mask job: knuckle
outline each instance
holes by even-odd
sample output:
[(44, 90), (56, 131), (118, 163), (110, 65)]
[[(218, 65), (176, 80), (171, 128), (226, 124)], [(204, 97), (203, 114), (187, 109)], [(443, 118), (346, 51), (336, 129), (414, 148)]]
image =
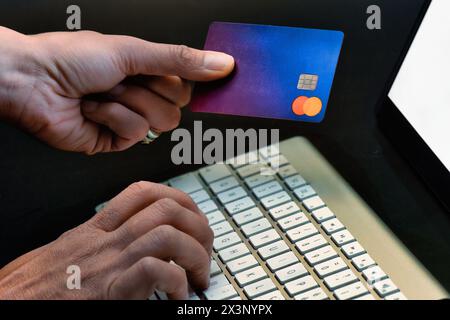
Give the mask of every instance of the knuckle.
[(154, 206), (156, 206), (158, 212), (165, 215), (173, 213), (179, 211), (176, 209), (179, 209), (179, 204), (174, 200), (170, 198), (164, 198), (155, 202)]
[(130, 185), (129, 186), (126, 190), (126, 192), (128, 192), (132, 194), (139, 194), (141, 193), (150, 191), (153, 187), (153, 183), (146, 181), (138, 181), (140, 182), (135, 182)]
[(136, 141), (140, 141), (144, 139), (147, 135), (148, 131), (148, 125), (146, 121), (144, 120), (143, 120), (141, 125), (136, 129), (136, 134), (135, 139)]
[[(107, 121), (116, 116), (117, 116), (117, 109), (120, 108), (120, 104), (115, 102), (111, 102), (107, 103), (104, 103), (101, 107), (101, 109), (104, 114), (103, 115), (105, 120)], [(98, 103), (97, 108), (99, 108), (100, 107), (100, 103)]]
[(177, 231), (173, 226), (167, 225), (163, 225), (154, 229), (153, 236), (154, 236), (156, 241), (161, 245), (169, 245), (175, 242), (176, 242), (177, 236)]
[(166, 130), (172, 130), (179, 126), (181, 119), (181, 111), (178, 107), (174, 107), (169, 114), (166, 121)]
[(155, 258), (151, 257), (144, 257), (139, 261), (138, 266), (141, 270), (143, 274), (145, 274), (147, 278), (151, 278), (152, 277), (154, 273), (154, 269), (156, 264)]
[(205, 233), (206, 241), (208, 245), (212, 245), (214, 240), (214, 235), (213, 231), (209, 225), (207, 224), (209, 223), (205, 223), (206, 225)]
[(176, 62), (178, 63), (178, 67), (184, 69), (194, 69), (199, 68), (202, 64), (203, 57), (195, 50), (187, 46), (183, 45), (179, 45), (173, 47), (175, 58), (176, 56)]
[(177, 286), (180, 291), (183, 288), (187, 287), (188, 283), (187, 275), (185, 270), (182, 268), (178, 266), (174, 266), (177, 267), (173, 270), (177, 270), (171, 275), (173, 276), (175, 281), (178, 285)]
[(177, 198), (178, 196), (181, 202), (182, 200), (184, 204), (185, 203), (194, 206), (192, 207), (197, 207), (197, 206), (191, 197), (186, 193), (180, 190), (176, 189), (173, 188), (172, 190), (177, 193)]
[(210, 259), (208, 254), (204, 251), (196, 257), (196, 264), (193, 269), (195, 270), (198, 275), (200, 283), (201, 288), (199, 289), (205, 289), (208, 287), (209, 277)]
[(182, 88), (180, 91), (179, 98), (178, 96), (177, 102), (177, 106), (179, 107), (183, 107), (189, 104), (191, 100), (192, 90), (190, 86), (190, 85), (183, 84)]

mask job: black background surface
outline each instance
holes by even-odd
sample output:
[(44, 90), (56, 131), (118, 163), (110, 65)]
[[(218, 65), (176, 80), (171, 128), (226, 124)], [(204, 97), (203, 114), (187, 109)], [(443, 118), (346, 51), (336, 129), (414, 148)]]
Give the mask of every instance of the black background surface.
[[(325, 121), (319, 125), (268, 120), (193, 114), (185, 110), (181, 127), (191, 128), (194, 119), (204, 120), (204, 128), (280, 128), (283, 139), (301, 134), (308, 137), (410, 249), (449, 290), (450, 287), (450, 218), (380, 131), (375, 114), (377, 102), (390, 76), (422, 5), (422, 0), (221, 0), (168, 0), (86, 1), (0, 0), (0, 24), (25, 33), (65, 30), (67, 5), (78, 4), (82, 10), (82, 28), (106, 33), (127, 34), (158, 42), (179, 43), (201, 48), (210, 22), (214, 20), (335, 29), (345, 32), (344, 44)], [(91, 216), (95, 205), (111, 197), (132, 182), (140, 180), (160, 181), (194, 167), (174, 167), (170, 161), (171, 141), (168, 133), (151, 146), (138, 145), (125, 152), (91, 157), (54, 150), (15, 128), (0, 123), (0, 265), (30, 250), (53, 240), (64, 231), (81, 223)], [(366, 28), (366, 7), (377, 3), (382, 9), (382, 30), (372, 32)]]

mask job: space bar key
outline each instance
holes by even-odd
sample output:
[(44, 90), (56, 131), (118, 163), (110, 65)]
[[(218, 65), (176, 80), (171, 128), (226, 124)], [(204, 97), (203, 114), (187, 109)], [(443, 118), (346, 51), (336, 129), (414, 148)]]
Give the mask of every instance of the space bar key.
[(206, 299), (211, 300), (223, 300), (232, 298), (237, 296), (238, 295), (236, 291), (232, 285), (230, 284), (229, 284), (222, 287), (216, 288), (207, 289), (204, 293)]

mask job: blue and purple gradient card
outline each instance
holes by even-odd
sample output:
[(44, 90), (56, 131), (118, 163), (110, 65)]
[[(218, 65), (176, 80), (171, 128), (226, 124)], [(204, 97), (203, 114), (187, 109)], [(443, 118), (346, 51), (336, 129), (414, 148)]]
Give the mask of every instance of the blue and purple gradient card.
[(209, 83), (197, 83), (191, 106), (191, 111), (210, 113), (312, 122), (321, 122), (324, 118), (344, 36), (342, 32), (336, 31), (261, 25), (214, 22), (209, 29), (205, 50), (221, 51), (232, 55), (236, 62), (236, 67), (232, 75), (225, 79)]

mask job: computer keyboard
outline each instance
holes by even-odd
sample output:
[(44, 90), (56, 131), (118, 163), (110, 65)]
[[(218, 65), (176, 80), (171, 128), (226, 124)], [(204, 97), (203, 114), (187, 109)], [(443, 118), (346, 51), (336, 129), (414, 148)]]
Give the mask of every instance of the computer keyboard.
[[(214, 234), (210, 287), (206, 291), (191, 294), (190, 299), (229, 300), (245, 299), (268, 300), (294, 299), (299, 300), (346, 299), (369, 300), (378, 299), (397, 300), (406, 298), (395, 284), (333, 212), (314, 189), (314, 181), (307, 181), (279, 151), (278, 146), (270, 146), (236, 158), (229, 164), (216, 164), (171, 179), (164, 183), (186, 192), (206, 215)], [(158, 293), (150, 299), (165, 299), (164, 293)], [(271, 174), (277, 166), (276, 174)]]

